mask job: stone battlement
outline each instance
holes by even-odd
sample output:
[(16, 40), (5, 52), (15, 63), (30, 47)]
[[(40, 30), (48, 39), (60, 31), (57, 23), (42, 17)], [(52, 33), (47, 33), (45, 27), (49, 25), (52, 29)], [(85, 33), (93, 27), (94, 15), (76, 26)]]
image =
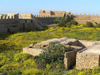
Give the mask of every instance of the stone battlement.
[(0, 14), (0, 19), (18, 19), (18, 15), (20, 14), (17, 13), (9, 13), (7, 14), (3, 15), (5, 14)]
[(4, 19), (2, 20), (9, 19), (32, 19), (33, 17), (33, 15), (31, 14), (23, 14), (19, 15), (19, 13), (10, 13), (6, 14), (0, 14), (0, 20)]
[(82, 17), (80, 16), (85, 17), (100, 17), (100, 15), (96, 14), (97, 15), (91, 14), (93, 15), (87, 14), (89, 15), (83, 14), (85, 15), (79, 14), (81, 15), (75, 14), (71, 13), (73, 14), (70, 15), (75, 16)]
[(59, 16), (63, 17), (67, 15), (67, 14), (70, 15), (72, 13), (69, 11), (57, 11), (45, 10), (40, 10), (39, 13), (40, 16)]

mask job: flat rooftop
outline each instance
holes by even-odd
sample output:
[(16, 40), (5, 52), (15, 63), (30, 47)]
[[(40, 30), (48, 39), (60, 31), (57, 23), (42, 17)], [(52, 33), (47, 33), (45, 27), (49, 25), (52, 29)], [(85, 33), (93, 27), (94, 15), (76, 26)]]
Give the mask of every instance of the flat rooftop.
[(88, 47), (80, 51), (79, 52), (79, 53), (86, 54), (100, 54), (100, 44), (95, 44), (93, 45)]

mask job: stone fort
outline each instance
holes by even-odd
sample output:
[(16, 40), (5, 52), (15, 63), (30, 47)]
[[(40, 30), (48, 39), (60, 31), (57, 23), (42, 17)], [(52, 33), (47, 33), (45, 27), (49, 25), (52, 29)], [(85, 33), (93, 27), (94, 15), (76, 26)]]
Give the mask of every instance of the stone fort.
[(4, 14), (0, 14), (0, 34), (6, 33), (10, 31), (11, 32), (13, 32), (25, 30), (32, 30), (36, 28), (43, 29), (43, 27), (50, 24), (54, 24), (54, 22), (55, 18), (59, 17), (63, 17), (70, 16), (71, 20), (74, 20), (78, 22), (79, 23), (85, 23), (89, 21), (93, 23), (94, 24), (100, 23), (100, 16), (98, 15), (93, 15), (87, 14), (89, 15), (83, 14), (85, 15), (79, 14), (81, 15), (76, 14), (76, 15), (70, 13), (72, 12), (68, 11), (58, 11), (44, 10), (40, 10), (39, 13), (39, 15), (25, 14), (21, 14), (21, 15), (18, 13), (12, 13)]

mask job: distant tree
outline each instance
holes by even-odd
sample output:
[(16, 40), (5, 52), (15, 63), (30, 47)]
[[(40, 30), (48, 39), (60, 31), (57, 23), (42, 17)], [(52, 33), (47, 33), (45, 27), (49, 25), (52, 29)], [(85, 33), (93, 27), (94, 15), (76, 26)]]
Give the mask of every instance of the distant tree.
[(100, 28), (100, 24), (97, 24), (96, 27), (99, 28)]
[(86, 25), (86, 27), (94, 27), (92, 23), (91, 22), (87, 22)]
[(71, 20), (71, 22), (73, 25), (77, 25), (79, 23), (77, 21), (73, 20)]
[(54, 21), (55, 23), (64, 24), (65, 24), (70, 21), (70, 18), (68, 17), (57, 17)]

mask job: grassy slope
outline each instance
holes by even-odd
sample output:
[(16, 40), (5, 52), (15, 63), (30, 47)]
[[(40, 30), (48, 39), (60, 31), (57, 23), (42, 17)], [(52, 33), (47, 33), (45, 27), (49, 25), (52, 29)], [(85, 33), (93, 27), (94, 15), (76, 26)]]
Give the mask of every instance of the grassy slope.
[[(41, 41), (53, 38), (57, 38), (66, 37), (79, 39), (84, 40), (100, 40), (100, 36), (99, 31), (100, 33), (100, 28), (85, 28), (83, 23), (83, 25), (73, 26), (71, 28), (61, 27), (50, 27), (49, 29), (42, 31), (37, 31), (23, 32), (12, 34), (6, 34), (0, 35), (0, 53), (1, 51), (0, 56), (0, 72), (5, 73), (7, 73), (9, 75), (17, 75), (17, 74), (21, 75), (19, 74), (26, 75), (24, 74), (29, 75), (27, 74), (33, 75), (31, 74), (36, 75), (36, 74), (39, 75), (43, 74), (54, 75), (59, 75), (63, 73), (63, 70), (62, 72), (58, 72), (62, 70), (60, 70), (56, 68), (55, 69), (52, 73), (52, 69), (47, 69), (39, 70), (36, 66), (35, 60), (33, 56), (32, 58), (31, 56), (27, 54), (23, 54), (22, 52), (22, 48), (29, 45), (30, 44), (34, 42), (41, 42)], [(67, 73), (68, 75), (77, 74), (75, 75), (80, 74), (80, 75), (87, 74), (89, 71), (89, 74), (93, 74), (93, 75), (100, 72), (99, 68), (95, 70), (90, 71), (92, 70), (88, 70), (80, 71), (75, 69), (68, 73)]]

